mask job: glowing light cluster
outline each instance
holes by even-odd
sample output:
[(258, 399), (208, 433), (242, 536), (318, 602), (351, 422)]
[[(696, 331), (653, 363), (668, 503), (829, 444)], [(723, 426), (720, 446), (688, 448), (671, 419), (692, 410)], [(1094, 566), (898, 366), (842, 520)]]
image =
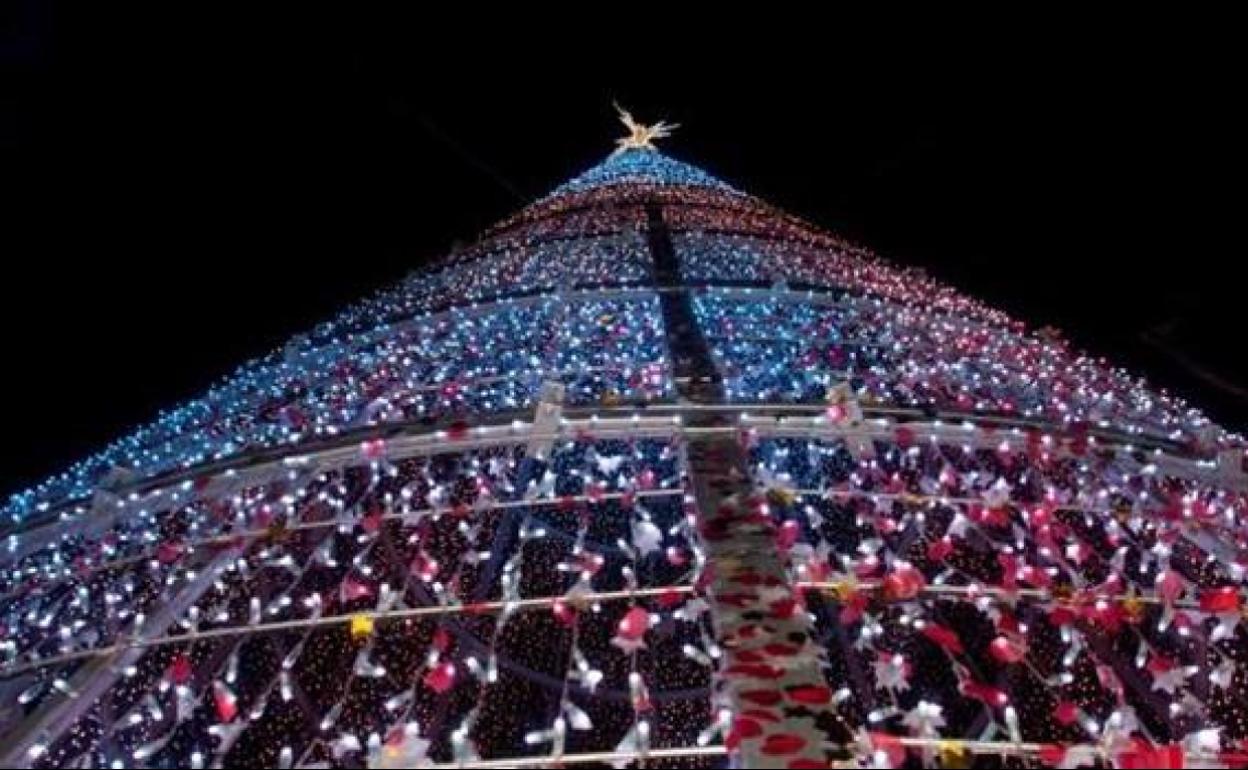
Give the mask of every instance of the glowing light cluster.
[(633, 149), (624, 151), (558, 187), (550, 194), (549, 198), (557, 198), (590, 190), (599, 191), (617, 186), (638, 184), (689, 187), (706, 187), (721, 193), (740, 194), (724, 183), (698, 168), (671, 158), (653, 150)]
[(657, 300), (651, 294), (617, 299), (570, 301), (557, 296), (414, 319), (373, 334), (311, 347), (299, 346), (246, 368), (202, 398), (173, 411), (60, 476), (19, 497), (9, 506), (14, 520), (40, 503), (87, 497), (97, 481), (114, 466), (123, 466), (145, 476), (230, 457), (256, 448), (295, 444), (307, 439), (335, 435), (343, 430), (398, 420), (429, 420), (527, 408), (543, 379), (567, 382), (573, 403), (645, 401), (670, 394)]
[[(8, 573), (6, 658), (11, 666), (107, 647), (136, 633), (154, 646), (131, 672), (40, 758), (40, 765), (126, 763), (192, 765), (195, 761), (279, 765), (286, 750), (299, 764), (381, 756), (413, 722), (428, 755), (443, 758), (551, 751), (541, 732), (562, 714), (568, 725), (566, 751), (611, 750), (645, 720), (652, 748), (690, 745), (707, 723), (710, 669), (683, 650), (711, 648), (710, 625), (688, 590), (704, 563), (685, 508), (677, 452), (665, 441), (598, 441), (588, 438), (557, 443), (545, 461), (512, 448), (391, 461), (382, 460), (312, 477), (277, 481), (230, 497), (201, 499), (173, 509), (125, 515), (90, 547), (68, 542), (30, 555)], [(55, 687), (82, 663), (79, 659), (35, 671), (22, 695), (28, 707), (66, 695)], [(162, 592), (196, 583), (210, 581), (194, 603), (163, 631), (152, 626)], [(615, 644), (630, 608), (641, 608), (643, 622), (629, 645)], [(550, 597), (557, 601), (527, 608), (525, 601)], [(441, 607), (447, 614), (416, 614)], [(106, 613), (118, 622), (99, 624)]]
[(498, 239), (471, 250), (436, 272), (415, 274), (396, 287), (380, 293), (314, 329), (310, 340), (333, 340), (376, 329), (420, 315), (460, 306), (564, 288), (590, 288), (641, 283), (652, 277), (652, 265), (639, 222), (630, 224), (613, 216), (606, 234), (588, 235), (576, 229), (561, 236), (528, 229), (523, 239)]
[[(806, 596), (832, 663), (828, 686), (854, 688), (840, 708), (859, 729), (864, 751), (907, 751), (887, 739), (889, 733), (954, 740), (987, 729), (1004, 740), (1046, 743), (1055, 765), (1071, 746), (1102, 745), (1112, 758), (1135, 748), (1134, 735), (1146, 725), (1152, 741), (1216, 755), (1248, 737), (1248, 720), (1239, 706), (1248, 695), (1239, 660), (1248, 641), (1241, 623), (1247, 563), (1227, 544), (1248, 542), (1248, 498), (1166, 475), (1121, 452), (1090, 453), (1038, 435), (1024, 452), (996, 449), (979, 438), (964, 445), (914, 439), (902, 429), (893, 441), (757, 440), (751, 450), (758, 484), (770, 493), (767, 509), (776, 522), (777, 544), (789, 554), (794, 581), (812, 586)], [(935, 745), (917, 753), (929, 764), (936, 756)]]
[(1007, 316), (932, 279), (918, 269), (894, 266), (860, 249), (778, 240), (764, 235), (708, 234), (701, 230), (676, 236), (675, 244), (682, 257), (682, 273), (692, 282), (725, 283), (748, 281), (770, 284), (780, 282), (863, 293), (911, 306), (953, 314), (973, 320), (981, 320), (1008, 327), (1017, 325)]
[(1063, 343), (999, 329), (915, 306), (902, 307), (878, 300), (844, 297), (839, 300), (758, 292), (752, 294), (710, 292), (696, 298), (697, 315), (729, 382), (730, 396), (743, 401), (822, 402), (829, 387), (843, 381), (851, 383), (861, 399), (882, 404), (943, 409), (1041, 419), (1064, 426), (1085, 423), (1182, 442), (1202, 443), (1218, 436), (1207, 419), (1180, 400), (1151, 390), (1146, 383), (1104, 363), (1076, 353)]

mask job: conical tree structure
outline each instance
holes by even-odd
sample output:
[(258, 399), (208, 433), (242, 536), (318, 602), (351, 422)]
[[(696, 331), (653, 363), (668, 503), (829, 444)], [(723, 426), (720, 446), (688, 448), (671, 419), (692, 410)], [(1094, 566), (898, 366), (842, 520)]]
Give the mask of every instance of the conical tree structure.
[(653, 149), (644, 135), (451, 256), (242, 368), (200, 399), (178, 408), (8, 504), (0, 604), (0, 725), (6, 767), (541, 766), (757, 767), (1039, 765), (1244, 764), (1245, 713), (1245, 480), (1241, 443), (1177, 399), (912, 270), (901, 269)]

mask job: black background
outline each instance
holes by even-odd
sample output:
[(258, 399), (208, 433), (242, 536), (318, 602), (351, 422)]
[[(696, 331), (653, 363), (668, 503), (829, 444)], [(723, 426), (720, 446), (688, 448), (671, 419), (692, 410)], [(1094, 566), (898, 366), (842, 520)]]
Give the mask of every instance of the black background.
[(684, 126), (663, 147), (675, 156), (902, 262), (915, 263), (1030, 322), (1061, 326), (1076, 342), (1178, 390), (1232, 427), (1248, 426), (1248, 366), (1243, 362), (1244, 292), (1237, 273), (1243, 178), (1242, 62), (1215, 22), (1189, 30), (1168, 19), (1144, 29), (1082, 19), (1048, 29), (1002, 23), (994, 36), (878, 27), (872, 37), (835, 24), (780, 18), (729, 37), (696, 20), (678, 26), (647, 6), (607, 8), (608, 17), (574, 32), (507, 19), (487, 33), (488, 8), (472, 19), (440, 21), (422, 15), (319, 15), (222, 11), (210, 18), (110, 10), (91, 19), (55, 3), (18, 0), (0, 5), (0, 146), (6, 203), (3, 221), (4, 447), (0, 491), (6, 492), (58, 469), (370, 291), (393, 281), (604, 157), (619, 129), (609, 104), (617, 97), (643, 120), (666, 118)]

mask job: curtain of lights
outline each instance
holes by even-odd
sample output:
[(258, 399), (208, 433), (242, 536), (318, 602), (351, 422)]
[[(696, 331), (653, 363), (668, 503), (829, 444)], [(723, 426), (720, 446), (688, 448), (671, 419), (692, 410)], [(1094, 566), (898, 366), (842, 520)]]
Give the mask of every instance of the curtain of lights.
[(0, 753), (9, 765), (39, 767), (689, 767), (1248, 766), (1248, 639), (1242, 626), (1248, 547), (1243, 442), (1173, 396), (949, 288), (817, 229), (647, 146), (629, 146), (486, 233), (478, 244), (354, 306), (55, 477), (8, 500), (0, 567)]

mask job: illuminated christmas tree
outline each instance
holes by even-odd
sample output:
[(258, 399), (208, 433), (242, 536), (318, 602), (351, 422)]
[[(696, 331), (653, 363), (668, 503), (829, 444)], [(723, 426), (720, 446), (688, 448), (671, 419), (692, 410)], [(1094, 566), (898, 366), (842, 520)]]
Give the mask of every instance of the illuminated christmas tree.
[(653, 148), (674, 126), (641, 124), (622, 111), (629, 134), (606, 160), (488, 231), (474, 246), (361, 303), (240, 370), (212, 390), (8, 503), (0, 593), (0, 732), (6, 765), (100, 767), (552, 766), (823, 767), (1247, 764), (1244, 594), (1248, 547), (1243, 443), (1176, 399), (915, 271), (897, 267)]

